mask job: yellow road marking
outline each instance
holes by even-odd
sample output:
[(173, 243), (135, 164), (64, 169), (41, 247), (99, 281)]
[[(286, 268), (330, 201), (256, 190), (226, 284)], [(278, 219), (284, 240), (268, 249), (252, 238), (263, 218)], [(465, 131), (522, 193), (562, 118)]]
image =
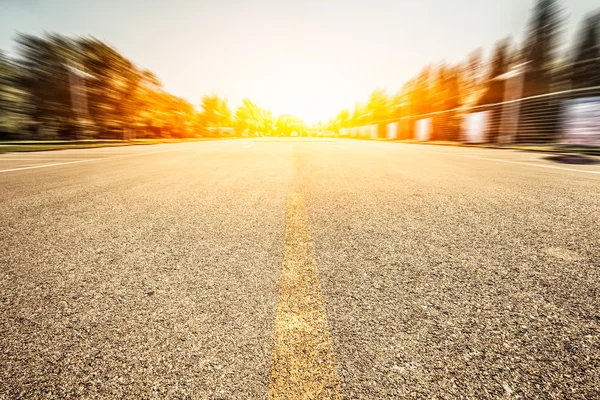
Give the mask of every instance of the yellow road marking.
[(327, 321), (309, 225), (304, 199), (302, 193), (291, 193), (287, 200), (285, 241), (275, 331), (275, 342), (270, 380), (269, 400), (290, 399), (341, 399), (339, 379), (337, 373), (331, 337)]

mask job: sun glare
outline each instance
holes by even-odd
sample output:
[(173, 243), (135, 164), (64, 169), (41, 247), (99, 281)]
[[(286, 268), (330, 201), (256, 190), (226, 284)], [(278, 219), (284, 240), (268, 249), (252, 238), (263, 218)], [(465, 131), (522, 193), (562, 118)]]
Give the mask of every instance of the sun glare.
[(292, 114), (300, 118), (308, 125), (312, 125), (318, 122), (324, 122), (335, 114), (340, 104), (344, 104), (344, 97), (340, 93), (337, 83), (326, 70), (319, 70), (311, 67), (309, 62), (303, 62), (296, 65), (273, 69), (267, 78), (257, 84), (257, 93), (253, 96), (258, 104), (272, 110), (275, 115), (284, 114)]

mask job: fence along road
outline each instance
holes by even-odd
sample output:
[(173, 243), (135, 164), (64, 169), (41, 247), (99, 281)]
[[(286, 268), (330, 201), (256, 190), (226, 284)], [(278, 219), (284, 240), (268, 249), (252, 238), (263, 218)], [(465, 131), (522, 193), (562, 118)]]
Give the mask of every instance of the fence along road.
[[(401, 108), (402, 117), (370, 122), (362, 126), (341, 128), (340, 133), (345, 137), (374, 139), (378, 138), (399, 139), (411, 139), (419, 141), (440, 140), (479, 143), (513, 144), (554, 143), (600, 147), (600, 134), (597, 133), (600, 128), (600, 86), (589, 87), (555, 91), (545, 94), (507, 100), (502, 102), (479, 105), (467, 105), (452, 109), (412, 115)], [(469, 126), (474, 116), (477, 120), (475, 125)], [(583, 109), (582, 104), (588, 109)]]

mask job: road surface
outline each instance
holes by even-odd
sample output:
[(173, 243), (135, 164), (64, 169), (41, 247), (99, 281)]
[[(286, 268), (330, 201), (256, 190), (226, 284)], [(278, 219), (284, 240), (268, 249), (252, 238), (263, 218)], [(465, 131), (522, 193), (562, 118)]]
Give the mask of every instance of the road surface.
[(344, 140), (296, 139), (240, 140), (0, 155), (0, 398), (163, 398), (244, 399), (311, 398), (377, 399), (398, 398), (557, 398), (588, 399), (600, 397), (600, 158), (500, 150)]

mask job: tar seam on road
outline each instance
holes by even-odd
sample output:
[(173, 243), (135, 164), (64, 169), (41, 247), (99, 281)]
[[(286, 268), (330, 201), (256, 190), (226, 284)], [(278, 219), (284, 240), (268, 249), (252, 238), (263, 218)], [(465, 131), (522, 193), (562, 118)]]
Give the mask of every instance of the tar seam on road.
[(303, 195), (299, 193), (290, 193), (287, 199), (285, 241), (275, 329), (275, 336), (270, 381), (269, 400), (290, 399), (342, 399), (330, 332), (319, 280), (312, 239)]

